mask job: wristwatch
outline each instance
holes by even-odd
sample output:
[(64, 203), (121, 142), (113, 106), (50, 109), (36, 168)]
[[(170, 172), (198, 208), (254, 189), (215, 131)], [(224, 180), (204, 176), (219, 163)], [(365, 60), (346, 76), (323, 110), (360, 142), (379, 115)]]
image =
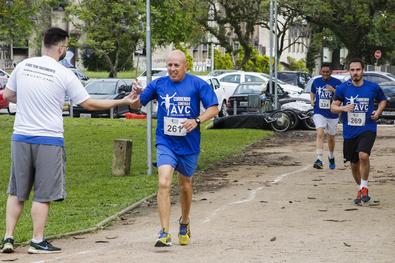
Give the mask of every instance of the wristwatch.
[(201, 121), (199, 117), (198, 116), (195, 120), (195, 121), (197, 124), (198, 126), (201, 122)]

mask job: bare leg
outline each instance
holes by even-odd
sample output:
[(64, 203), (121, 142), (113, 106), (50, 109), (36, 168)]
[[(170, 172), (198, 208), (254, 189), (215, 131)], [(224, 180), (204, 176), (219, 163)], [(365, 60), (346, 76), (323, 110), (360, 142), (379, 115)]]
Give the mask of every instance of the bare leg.
[(6, 217), (6, 231), (5, 236), (8, 237), (12, 237), (16, 226), (21, 215), (23, 210), (24, 205), (24, 201), (18, 201), (17, 197), (12, 195), (9, 195), (7, 200)]
[(329, 152), (332, 152), (333, 154), (335, 147), (335, 135), (328, 135), (328, 146)]
[(357, 183), (359, 186), (361, 182), (360, 165), (360, 161), (359, 161), (355, 163), (351, 163), (351, 166), (352, 174), (356, 183)]
[(191, 206), (192, 198), (192, 177), (188, 177), (181, 174), (179, 174), (180, 194), (180, 199), (182, 214), (181, 223), (185, 224), (189, 223), (189, 215)]
[(170, 212), (171, 205), (170, 194), (172, 180), (172, 176), (175, 169), (169, 165), (163, 165), (158, 168), (159, 176), (158, 190), (157, 199), (159, 211), (160, 221), (162, 228), (169, 230)]
[(316, 149), (317, 155), (321, 154), (322, 156), (323, 151), (324, 135), (324, 128), (317, 128), (316, 131), (317, 134), (316, 139)]
[(360, 175), (363, 180), (368, 180), (370, 168), (370, 163), (369, 156), (368, 154), (363, 152), (359, 152), (359, 164), (360, 162), (359, 171)]
[(31, 213), (33, 224), (33, 239), (38, 240), (42, 240), (44, 237), (44, 230), (46, 222), (47, 222), (50, 203), (42, 203), (33, 201), (32, 206)]

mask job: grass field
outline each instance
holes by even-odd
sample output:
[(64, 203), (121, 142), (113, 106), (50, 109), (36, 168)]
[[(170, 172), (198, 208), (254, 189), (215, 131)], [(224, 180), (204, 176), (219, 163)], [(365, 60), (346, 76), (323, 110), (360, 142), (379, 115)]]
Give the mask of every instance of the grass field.
[[(157, 181), (156, 170), (153, 176), (146, 176), (146, 120), (100, 119), (73, 119), (65, 118), (65, 147), (67, 154), (67, 187), (68, 197), (64, 202), (52, 204), (46, 231), (46, 236), (69, 232), (91, 227), (111, 215), (121, 210), (131, 204), (155, 192)], [(232, 130), (202, 130), (202, 150), (198, 169), (205, 169), (210, 163), (221, 160), (227, 156), (239, 152), (248, 145), (264, 137), (272, 135), (268, 131), (244, 129)], [(6, 192), (10, 165), (10, 139), (14, 117), (4, 115), (0, 117), (0, 192), (0, 234), (4, 234), (5, 203), (7, 196)], [(118, 138), (129, 139), (133, 140), (132, 171), (132, 176), (124, 177), (112, 177), (111, 172), (113, 140)], [(29, 240), (31, 236), (30, 202), (27, 202), (25, 211), (18, 226), (15, 236), (18, 242)]]

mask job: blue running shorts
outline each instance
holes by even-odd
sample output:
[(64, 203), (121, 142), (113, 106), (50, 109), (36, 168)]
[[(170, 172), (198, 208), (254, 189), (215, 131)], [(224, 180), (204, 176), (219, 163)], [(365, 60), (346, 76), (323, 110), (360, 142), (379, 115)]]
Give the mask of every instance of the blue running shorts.
[(157, 147), (157, 166), (159, 167), (163, 165), (169, 165), (173, 167), (177, 171), (183, 175), (189, 177), (193, 175), (197, 167), (199, 154), (179, 155), (175, 154), (172, 150), (167, 147), (163, 145), (159, 144)]

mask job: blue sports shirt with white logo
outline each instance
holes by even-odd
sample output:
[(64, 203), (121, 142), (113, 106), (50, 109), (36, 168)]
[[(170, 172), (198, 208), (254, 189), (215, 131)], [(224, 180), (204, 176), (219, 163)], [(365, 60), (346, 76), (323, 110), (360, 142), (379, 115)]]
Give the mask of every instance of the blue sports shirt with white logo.
[(327, 80), (325, 80), (321, 77), (314, 79), (312, 85), (311, 92), (315, 94), (314, 114), (320, 114), (326, 118), (333, 119), (339, 118), (339, 115), (331, 112), (330, 109), (330, 105), (334, 96), (334, 92), (325, 89), (328, 84), (336, 89), (342, 82), (335, 78), (331, 77)]
[(149, 83), (140, 96), (140, 103), (145, 106), (148, 102), (154, 99), (158, 100), (157, 126), (156, 133), (156, 145), (164, 145), (171, 149), (177, 154), (184, 155), (200, 153), (200, 129), (197, 127), (185, 136), (174, 136), (166, 135), (164, 129), (164, 117), (195, 119), (200, 115), (200, 101), (206, 109), (207, 108), (218, 105), (217, 97), (214, 91), (205, 81), (198, 77), (186, 73), (184, 80), (178, 82), (174, 82), (167, 76), (161, 77)]
[(363, 81), (363, 85), (359, 87), (353, 85), (352, 81), (348, 80), (342, 84), (336, 89), (335, 100), (341, 101), (342, 105), (355, 104), (354, 111), (346, 113), (346, 112), (341, 113), (343, 125), (343, 137), (346, 139), (350, 139), (355, 138), (362, 133), (367, 131), (376, 132), (377, 130), (377, 122), (371, 118), (371, 116), (374, 110), (374, 104), (375, 100), (379, 102), (387, 99), (382, 89), (378, 84), (365, 80)]

